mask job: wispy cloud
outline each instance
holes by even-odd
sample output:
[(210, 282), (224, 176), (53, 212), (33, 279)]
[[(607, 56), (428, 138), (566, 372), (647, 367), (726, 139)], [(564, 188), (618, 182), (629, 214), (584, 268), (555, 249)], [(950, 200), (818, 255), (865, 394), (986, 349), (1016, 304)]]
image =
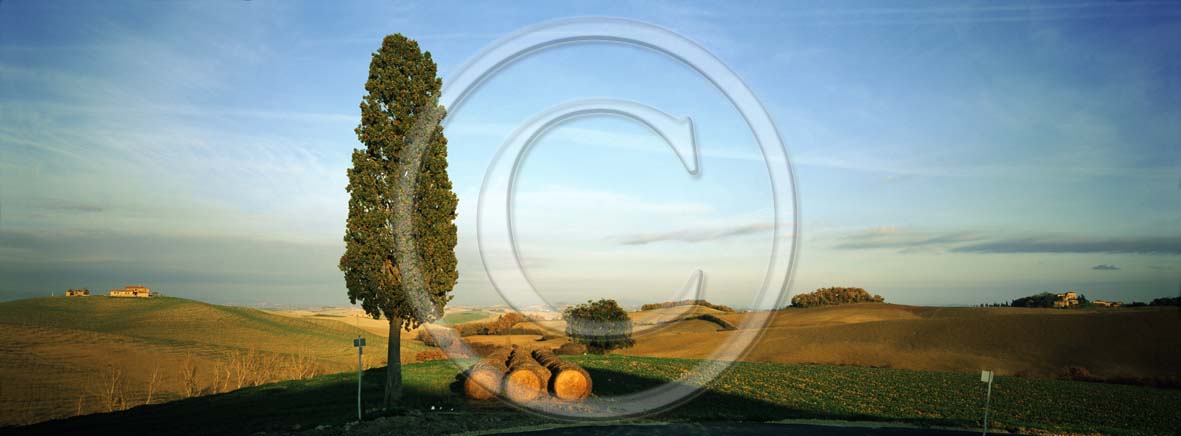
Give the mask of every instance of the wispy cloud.
[(730, 227), (682, 229), (677, 231), (631, 234), (612, 237), (607, 239), (623, 245), (644, 245), (661, 242), (675, 242), (694, 243), (724, 239), (751, 234), (764, 233), (769, 231), (773, 228), (773, 224), (767, 223), (753, 223)]
[(966, 242), (979, 241), (985, 239), (985, 235), (979, 233), (966, 231), (956, 232), (932, 232), (903, 230), (895, 227), (878, 227), (842, 237), (839, 243), (834, 246), (839, 249), (898, 249), (902, 252), (907, 252), (934, 249), (945, 249), (950, 246)]
[(1120, 268), (1114, 265), (1100, 264), (1101, 265), (1096, 265), (1090, 268), (1093, 270), (1104, 271), (1109, 271), (1120, 270)]
[(908, 230), (891, 227), (878, 227), (840, 237), (834, 247), (838, 249), (896, 249), (902, 253), (922, 251), (942, 251), (958, 253), (1100, 253), (1123, 254), (1155, 254), (1174, 255), (1181, 254), (1181, 236), (1097, 237), (1074, 235), (999, 236), (977, 231), (926, 231)]
[(106, 211), (106, 207), (95, 203), (56, 199), (58, 200), (48, 200), (42, 201), (40, 206), (45, 210), (61, 212), (90, 213), (96, 213)]
[(1177, 255), (1181, 254), (1181, 237), (1172, 236), (1099, 238), (1080, 236), (1064, 236), (1062, 237), (1032, 237), (997, 240), (956, 247), (950, 251), (966, 253), (1102, 253), (1125, 254), (1160, 254)]

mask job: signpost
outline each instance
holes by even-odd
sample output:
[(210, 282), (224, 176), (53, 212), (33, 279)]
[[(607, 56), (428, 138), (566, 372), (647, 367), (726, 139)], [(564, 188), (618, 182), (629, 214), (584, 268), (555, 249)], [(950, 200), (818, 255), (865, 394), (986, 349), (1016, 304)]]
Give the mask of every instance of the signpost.
[(355, 347), (358, 349), (358, 354), (357, 401), (357, 413), (358, 421), (362, 421), (362, 398), (361, 394), (362, 390), (362, 377), (363, 373), (362, 360), (363, 348), (365, 345), (365, 338), (358, 336), (353, 342)]
[(988, 384), (986, 398), (986, 402), (984, 414), (983, 427), (982, 435), (987, 435), (988, 423), (988, 415), (991, 392), (991, 388), (994, 376), (993, 371), (986, 370), (982, 370), (981, 377), (981, 382)]

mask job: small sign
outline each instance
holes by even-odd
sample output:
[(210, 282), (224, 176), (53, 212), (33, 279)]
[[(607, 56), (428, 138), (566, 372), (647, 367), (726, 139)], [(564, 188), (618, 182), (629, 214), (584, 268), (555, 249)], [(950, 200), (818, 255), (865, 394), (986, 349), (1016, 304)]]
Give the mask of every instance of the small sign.
[(993, 371), (983, 370), (981, 374), (981, 382), (986, 383), (991, 383), (993, 380)]
[(357, 338), (353, 340), (354, 344), (354, 347), (362, 347), (366, 345), (365, 340), (365, 338)]

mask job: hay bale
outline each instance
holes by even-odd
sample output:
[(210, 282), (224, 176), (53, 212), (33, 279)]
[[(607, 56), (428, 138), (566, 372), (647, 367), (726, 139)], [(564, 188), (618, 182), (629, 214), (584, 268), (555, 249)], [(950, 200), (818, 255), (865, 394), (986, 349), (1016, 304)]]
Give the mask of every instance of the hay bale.
[(469, 398), (477, 400), (486, 400), (500, 394), (500, 388), (508, 370), (506, 363), (511, 351), (507, 348), (501, 348), (491, 353), (472, 365), (467, 374), (463, 387), (465, 395)]
[(522, 403), (534, 400), (542, 396), (547, 392), (548, 382), (550, 378), (550, 372), (536, 361), (529, 350), (514, 345), (508, 360), (508, 373), (504, 376), (502, 391), (504, 396), (514, 402)]
[(550, 371), (551, 376), (548, 382), (548, 391), (558, 399), (571, 401), (583, 399), (590, 395), (592, 388), (592, 381), (588, 372), (579, 365), (560, 359), (552, 350), (545, 348), (532, 350), (533, 357), (536, 361)]

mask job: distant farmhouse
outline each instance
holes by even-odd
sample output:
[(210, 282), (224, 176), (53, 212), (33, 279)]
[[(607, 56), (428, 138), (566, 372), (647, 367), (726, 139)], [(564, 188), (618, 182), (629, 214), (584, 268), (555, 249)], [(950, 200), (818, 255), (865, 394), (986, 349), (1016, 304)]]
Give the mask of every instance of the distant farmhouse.
[(1077, 292), (1066, 292), (1057, 294), (1058, 300), (1054, 302), (1054, 308), (1069, 308), (1078, 306), (1080, 303)]
[(88, 289), (83, 288), (81, 289), (70, 289), (66, 291), (66, 296), (70, 297), (77, 296), (89, 296), (90, 294)]
[(151, 292), (149, 288), (142, 286), (126, 286), (122, 289), (111, 289), (108, 296), (112, 297), (148, 298), (151, 297)]

